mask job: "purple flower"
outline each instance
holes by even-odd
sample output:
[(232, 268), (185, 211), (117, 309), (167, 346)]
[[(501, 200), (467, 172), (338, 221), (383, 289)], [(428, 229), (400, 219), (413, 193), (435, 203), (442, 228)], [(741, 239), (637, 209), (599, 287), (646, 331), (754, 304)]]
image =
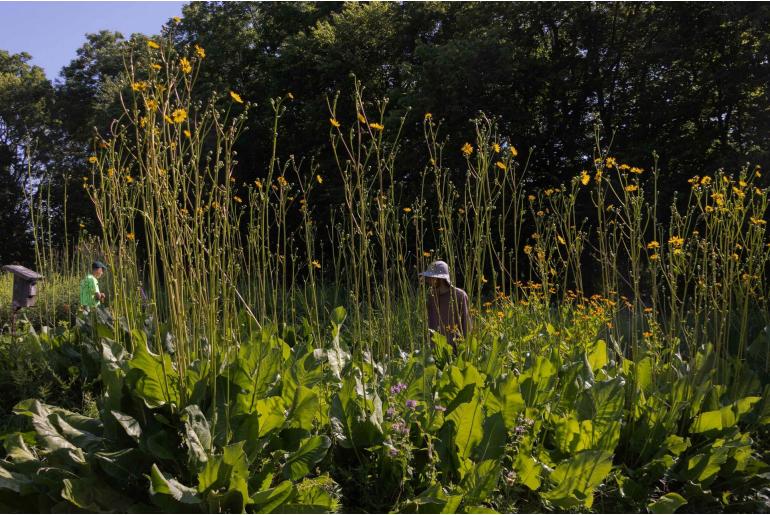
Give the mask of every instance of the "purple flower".
[(392, 418), (395, 414), (395, 410), (393, 407), (389, 407), (386, 411), (386, 415), (388, 418)]
[(390, 456), (394, 457), (399, 455), (399, 451), (395, 448), (390, 448), (389, 451)]
[(406, 401), (406, 407), (413, 410), (416, 409), (417, 405), (417, 401), (415, 400), (411, 400), (411, 399)]
[(441, 412), (445, 412), (446, 410), (446, 408), (440, 405), (435, 405), (434, 408), (435, 411)]
[(390, 391), (391, 395), (396, 395), (398, 394), (407, 388), (407, 384), (406, 386), (405, 384), (400, 382), (395, 385), (391, 386)]

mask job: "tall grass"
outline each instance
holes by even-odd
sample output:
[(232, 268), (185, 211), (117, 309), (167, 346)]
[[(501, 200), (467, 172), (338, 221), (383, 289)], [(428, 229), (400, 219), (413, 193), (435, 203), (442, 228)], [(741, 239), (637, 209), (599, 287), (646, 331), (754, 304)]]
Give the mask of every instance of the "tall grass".
[[(563, 306), (599, 310), (607, 316), (607, 332), (618, 358), (638, 359), (653, 353), (664, 361), (694, 357), (696, 346), (713, 343), (722, 380), (738, 377), (750, 343), (767, 320), (765, 272), (768, 256), (764, 220), (768, 194), (761, 186), (761, 171), (747, 168), (733, 176), (723, 172), (691, 179), (692, 190), (671, 205), (669, 217), (657, 197), (662, 173), (654, 164), (641, 167), (618, 162), (598, 139), (591, 168), (576, 172), (573, 180), (541, 190), (528, 190), (527, 159), (487, 116), (477, 117), (469, 142), (446, 144), (433, 114), (422, 114), (428, 165), (407, 178), (419, 189), (408, 189), (397, 162), (400, 136), (406, 118), (386, 126), (387, 101), (370, 102), (357, 84), (352, 99), (329, 98), (329, 134), (336, 170), (324, 170), (279, 155), (280, 122), (292, 94), (271, 100), (274, 111), (271, 158), (261, 178), (251, 185), (236, 185), (237, 157), (232, 147), (243, 131), (249, 108), (236, 92), (223, 92), (206, 103), (194, 100), (194, 83), (206, 51), (196, 46), (178, 52), (167, 42), (152, 42), (142, 54), (127, 57), (123, 117), (112, 126), (112, 137), (96, 142), (88, 188), (102, 229), (101, 250), (110, 267), (113, 313), (131, 328), (142, 328), (148, 316), (154, 325), (153, 349), (171, 355), (181, 381), (194, 361), (215, 365), (244, 342), (243, 335), (258, 327), (305, 322), (312, 337), (322, 345), (330, 309), (344, 303), (351, 317), (349, 338), (359, 359), (392, 356), (400, 350), (424, 350), (429, 340), (423, 321), (426, 293), (415, 274), (437, 258), (448, 261), (455, 282), (467, 289), (475, 316), (493, 318), (504, 308), (536, 309), (545, 319), (568, 316)], [(344, 199), (326, 221), (315, 219), (316, 193), (332, 175), (339, 179)], [(479, 323), (461, 348), (466, 359), (474, 360), (474, 342), (494, 325)], [(452, 170), (444, 164), (449, 153), (465, 156), (465, 170)], [(145, 289), (150, 301), (143, 306), (136, 291)], [(289, 231), (288, 219), (302, 220), (298, 229)], [(738, 366), (724, 365), (729, 355), (737, 359)], [(588, 282), (586, 270), (599, 270)]]

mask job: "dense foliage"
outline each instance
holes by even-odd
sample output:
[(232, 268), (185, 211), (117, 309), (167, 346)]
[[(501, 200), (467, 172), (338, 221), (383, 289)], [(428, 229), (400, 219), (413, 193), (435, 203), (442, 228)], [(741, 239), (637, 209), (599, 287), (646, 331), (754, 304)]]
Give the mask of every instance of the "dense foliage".
[[(329, 335), (319, 341), (305, 328), (243, 332), (241, 345), (219, 363), (195, 361), (180, 378), (169, 356), (150, 352), (146, 334), (136, 331), (122, 339), (132, 339), (133, 354), (115, 340), (112, 325), (101, 311), (79, 323), (77, 331), (63, 330), (42, 339), (44, 345), (75, 350), (84, 373), (98, 374), (103, 391), (98, 415), (86, 416), (34, 400), (21, 401), (14, 410), (26, 431), (5, 434), (6, 459), (0, 463), (0, 505), (4, 511), (95, 511), (274, 512), (395, 511), (404, 513), (581, 510), (669, 513), (683, 507), (687, 511), (765, 511), (768, 467), (759, 458), (756, 436), (770, 421), (770, 404), (757, 376), (749, 370), (730, 390), (715, 384), (714, 351), (706, 345), (689, 361), (664, 362), (651, 354), (637, 361), (613, 360), (605, 340), (596, 339), (606, 320), (601, 300), (562, 309), (563, 327), (541, 322), (548, 309), (534, 299), (529, 307), (500, 303), (504, 317), (490, 317), (483, 340), (468, 342), (475, 352), (454, 358), (450, 352), (401, 354), (381, 362), (360, 357), (343, 335), (344, 308), (333, 310)], [(436, 349), (449, 347), (437, 336)]]

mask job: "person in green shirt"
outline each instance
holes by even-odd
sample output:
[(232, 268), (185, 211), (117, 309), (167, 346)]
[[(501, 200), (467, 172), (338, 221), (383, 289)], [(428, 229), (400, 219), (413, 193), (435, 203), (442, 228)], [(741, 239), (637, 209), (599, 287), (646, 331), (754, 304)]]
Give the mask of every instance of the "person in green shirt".
[(99, 261), (95, 261), (92, 265), (92, 271), (80, 282), (80, 304), (87, 310), (99, 306), (105, 299), (105, 294), (100, 292), (98, 280), (103, 275), (106, 268), (105, 264)]

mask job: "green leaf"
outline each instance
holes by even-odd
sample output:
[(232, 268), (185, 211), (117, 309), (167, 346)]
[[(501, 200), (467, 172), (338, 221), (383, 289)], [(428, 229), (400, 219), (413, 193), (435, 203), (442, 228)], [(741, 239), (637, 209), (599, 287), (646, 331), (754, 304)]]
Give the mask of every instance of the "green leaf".
[(702, 433), (710, 431), (719, 431), (734, 426), (736, 422), (735, 414), (729, 405), (718, 410), (707, 411), (700, 413), (693, 422), (689, 430), (693, 433)]
[(331, 443), (330, 439), (324, 435), (318, 435), (305, 440), (298, 451), (290, 455), (284, 468), (284, 476), (289, 479), (296, 481), (309, 474), (313, 466), (324, 458)]
[[(156, 503), (162, 508), (169, 506), (171, 500), (186, 505), (200, 504), (200, 500), (195, 489), (182, 484), (172, 477), (167, 476), (162, 473), (156, 464), (152, 464), (150, 480), (151, 480), (150, 493)], [(162, 499), (167, 495), (168, 499)], [(160, 496), (160, 500), (155, 498)]]
[(483, 439), (483, 427), (484, 417), (481, 403), (474, 399), (473, 401), (466, 403), (460, 405), (446, 417), (446, 420), (454, 423), (455, 431), (454, 443), (458, 456), (464, 458), (469, 458), (473, 452), (476, 446)]
[(129, 436), (137, 442), (140, 440), (142, 433), (141, 427), (138, 421), (132, 417), (123, 413), (114, 410), (110, 412), (126, 433)]
[(270, 489), (259, 492), (251, 497), (251, 502), (254, 506), (253, 511), (257, 513), (271, 513), (291, 496), (293, 488), (293, 482), (286, 480), (275, 487)]
[(178, 376), (167, 353), (162, 356), (150, 352), (145, 345), (136, 345), (133, 358), (128, 362), (129, 372), (127, 377), (134, 386), (133, 393), (143, 400), (149, 408), (156, 408), (169, 403), (179, 405)]
[(290, 427), (296, 427), (310, 431), (313, 427), (313, 419), (319, 407), (319, 402), (318, 397), (314, 391), (301, 385), (296, 388), (293, 404), (289, 417), (289, 423)]
[(608, 363), (608, 359), (606, 342), (603, 340), (597, 340), (591, 345), (587, 354), (587, 360), (593, 372), (595, 372), (604, 367)]
[(531, 490), (535, 491), (541, 486), (540, 475), (541, 468), (535, 459), (522, 453), (519, 453), (514, 462), (513, 467), (520, 481)]
[(255, 411), (259, 416), (258, 422), (259, 438), (263, 438), (276, 429), (281, 428), (286, 420), (286, 407), (283, 399), (279, 396), (275, 396), (264, 399), (260, 399), (255, 402)]
[(547, 500), (564, 509), (582, 505), (590, 509), (593, 503), (593, 493), (610, 472), (612, 468), (612, 453), (605, 451), (583, 451), (558, 465), (549, 478), (557, 485), (540, 496)]
[(337, 326), (341, 326), (346, 318), (347, 314), (345, 308), (341, 306), (339, 306), (332, 310), (331, 315), (331, 322)]
[(208, 460), (208, 455), (212, 447), (212, 440), (210, 428), (208, 421), (201, 411), (199, 407), (195, 405), (189, 405), (183, 411), (181, 417), (184, 422), (185, 434), (185, 441), (187, 445), (189, 458), (195, 465), (196, 469)]
[(648, 504), (648, 509), (651, 513), (662, 514), (666, 514), (673, 513), (680, 507), (687, 504), (687, 500), (679, 494), (673, 492), (664, 495), (655, 501)]
[(462, 488), (465, 490), (465, 502), (473, 504), (479, 503), (487, 499), (492, 493), (497, 485), (500, 474), (500, 466), (497, 460), (485, 460), (473, 467), (469, 473), (466, 473), (461, 483)]

